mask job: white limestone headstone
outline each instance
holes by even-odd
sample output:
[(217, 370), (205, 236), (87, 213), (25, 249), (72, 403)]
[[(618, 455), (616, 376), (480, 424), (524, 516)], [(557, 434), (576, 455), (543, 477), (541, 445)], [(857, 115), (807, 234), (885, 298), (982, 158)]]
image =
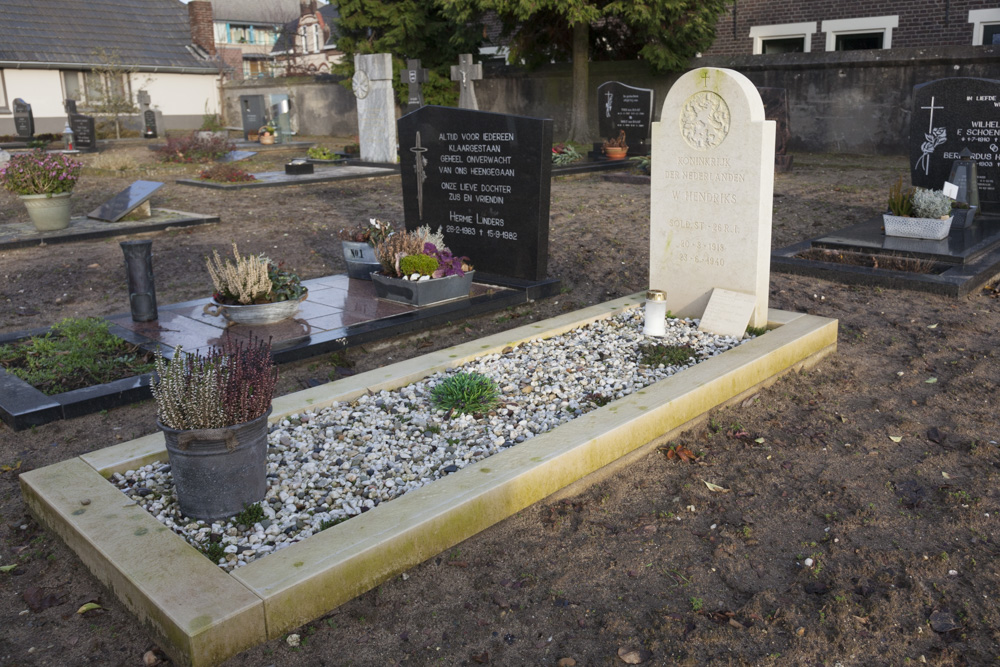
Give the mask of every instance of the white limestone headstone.
[(392, 59), (390, 54), (357, 54), (355, 58), (355, 71), (352, 86), (358, 105), (358, 115), (360, 156), (363, 161), (382, 163), (395, 163), (397, 159), (396, 110), (393, 88)]
[(753, 84), (742, 74), (727, 69), (701, 68), (684, 74), (671, 88), (662, 107), (660, 121), (652, 124), (652, 155), (650, 253), (650, 288), (667, 291), (667, 307), (675, 316), (701, 318), (714, 287), (753, 295), (756, 302), (749, 325), (762, 328), (767, 322), (774, 160), (775, 122), (765, 120), (763, 103)]

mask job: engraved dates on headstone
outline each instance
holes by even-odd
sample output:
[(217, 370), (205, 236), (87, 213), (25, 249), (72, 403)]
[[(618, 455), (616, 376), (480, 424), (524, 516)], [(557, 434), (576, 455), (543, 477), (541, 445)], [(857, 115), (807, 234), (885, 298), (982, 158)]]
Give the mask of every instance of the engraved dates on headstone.
[(400, 159), (406, 227), (412, 229), (425, 224), (434, 229), (443, 228), (445, 241), (455, 254), (469, 257), (478, 272), (528, 280), (543, 280), (547, 273), (552, 127), (551, 120), (434, 106), (425, 106), (399, 119)]
[(714, 288), (754, 295), (755, 303), (750, 324), (758, 328), (767, 324), (775, 134), (775, 122), (765, 120), (762, 100), (750, 81), (740, 73), (728, 69), (700, 68), (682, 75), (667, 94), (658, 122), (653, 124), (650, 241), (650, 287), (667, 291), (667, 306), (676, 316), (701, 318)]
[(949, 176), (953, 162), (959, 158), (963, 149), (968, 148), (977, 167), (979, 195), (983, 213), (1000, 213), (1000, 81), (965, 77), (954, 77), (921, 84), (914, 88), (909, 142), (912, 185), (925, 188), (941, 189)]
[(639, 88), (613, 81), (601, 84), (598, 88), (598, 125), (599, 133), (603, 139), (616, 138), (621, 130), (625, 131), (630, 154), (639, 154), (648, 150), (647, 143), (653, 111), (654, 93), (652, 89)]
[(16, 98), (13, 102), (13, 110), (15, 129), (18, 137), (26, 139), (33, 138), (35, 129), (33, 114), (31, 105), (20, 98)]

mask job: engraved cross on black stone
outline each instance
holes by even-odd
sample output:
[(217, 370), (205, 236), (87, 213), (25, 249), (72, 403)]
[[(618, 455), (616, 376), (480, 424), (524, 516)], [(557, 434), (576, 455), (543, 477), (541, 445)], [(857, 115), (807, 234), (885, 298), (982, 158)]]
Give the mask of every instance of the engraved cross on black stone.
[(422, 95), (421, 84), (429, 81), (428, 70), (421, 67), (421, 61), (418, 59), (407, 60), (407, 68), (400, 73), (401, 82), (408, 84), (409, 89), (408, 96), (408, 104), (406, 109), (406, 113), (413, 111), (425, 105), (425, 103)]

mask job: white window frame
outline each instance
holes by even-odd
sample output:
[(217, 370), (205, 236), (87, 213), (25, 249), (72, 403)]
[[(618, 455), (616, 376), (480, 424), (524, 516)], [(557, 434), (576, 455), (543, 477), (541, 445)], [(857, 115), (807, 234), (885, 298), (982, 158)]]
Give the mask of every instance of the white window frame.
[(751, 27), (749, 36), (753, 39), (753, 55), (759, 55), (763, 53), (763, 42), (768, 39), (800, 38), (804, 38), (804, 52), (811, 52), (811, 37), (817, 30), (817, 22), (804, 22), (799, 23), (767, 25)]
[(968, 22), (974, 24), (973, 40), (972, 45), (982, 45), (983, 39), (984, 25), (1000, 24), (1000, 8), (997, 9), (982, 9), (969, 11)]
[(4, 73), (3, 69), (0, 69), (0, 113), (4, 114), (8, 114), (12, 113), (9, 105), (5, 86)]
[(891, 49), (892, 35), (892, 30), (898, 27), (899, 15), (884, 16), (855, 18), (850, 19), (828, 20), (822, 22), (821, 31), (826, 33), (826, 40), (825, 47), (828, 52), (836, 50), (836, 37), (840, 35), (873, 33), (883, 33), (883, 39), (882, 49)]

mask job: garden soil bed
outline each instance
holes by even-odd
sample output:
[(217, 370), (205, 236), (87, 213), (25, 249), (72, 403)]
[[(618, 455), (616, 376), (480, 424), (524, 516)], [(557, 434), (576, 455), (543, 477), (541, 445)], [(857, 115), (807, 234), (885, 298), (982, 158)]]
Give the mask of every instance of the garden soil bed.
[[(577, 495), (539, 503), (299, 629), (300, 646), (276, 639), (231, 658), (227, 665), (553, 664), (570, 657), (580, 665), (617, 665), (630, 650), (647, 664), (899, 664), (924, 658), (933, 665), (984, 664), (1000, 654), (1000, 574), (994, 564), (1000, 554), (996, 332), (1000, 327), (1000, 291), (991, 288), (962, 299), (913, 292), (833, 283), (802, 276), (771, 274), (771, 306), (840, 319), (839, 352), (808, 373), (794, 374), (735, 406), (714, 411), (674, 441), (698, 459), (654, 453)], [(27, 516), (16, 474), (154, 431), (155, 408), (148, 402), (19, 432), (0, 427), (0, 569), (0, 605), (0, 665), (141, 664), (147, 650), (163, 658), (141, 626), (62, 543)], [(178, 187), (172, 180), (195, 174), (195, 166), (158, 166), (144, 146), (132, 144), (84, 160), (122, 158), (123, 171), (86, 171), (74, 199), (74, 214), (84, 214), (137, 178), (166, 181), (153, 205), (223, 216), (218, 226), (152, 233), (158, 300), (166, 304), (204, 297), (211, 288), (203, 257), (236, 241), (243, 252), (264, 251), (310, 278), (345, 271), (337, 229), (374, 216), (399, 222), (402, 215), (399, 176), (251, 192), (226, 192)], [(292, 392), (318, 380), (379, 366), (647, 288), (649, 186), (581, 175), (553, 181), (549, 274), (563, 279), (564, 294), (502, 312), (455, 322), (435, 330), (281, 367), (280, 393)], [(128, 311), (122, 255), (116, 239), (0, 252), (0, 332), (52, 325), (63, 318)], [(886, 187), (907, 169), (906, 159), (799, 154), (793, 172), (776, 174), (772, 246), (778, 248), (863, 221), (882, 208)], [(16, 197), (0, 192), (0, 224), (25, 216)], [(256, 156), (247, 170), (275, 169), (286, 159)], [(103, 608), (77, 614), (88, 600)]]

